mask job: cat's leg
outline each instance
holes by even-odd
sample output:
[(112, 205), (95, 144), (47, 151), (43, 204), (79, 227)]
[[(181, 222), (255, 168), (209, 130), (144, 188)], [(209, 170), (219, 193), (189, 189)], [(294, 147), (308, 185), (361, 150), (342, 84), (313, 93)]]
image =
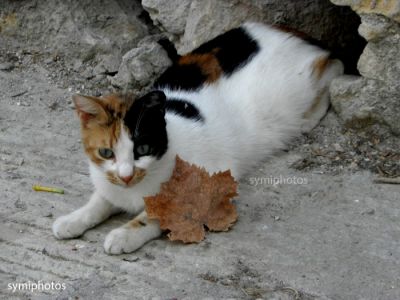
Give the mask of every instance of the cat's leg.
[(112, 215), (120, 211), (97, 192), (95, 191), (86, 205), (78, 209), (67, 215), (59, 217), (54, 223), (52, 227), (53, 233), (57, 239), (65, 239), (77, 237), (83, 234), (87, 230), (100, 223)]
[(159, 226), (159, 222), (155, 220), (149, 220), (145, 211), (142, 212), (132, 220), (120, 227), (111, 231), (106, 237), (104, 244), (105, 251), (109, 254), (115, 254), (130, 253), (140, 248), (147, 242), (160, 236), (162, 232)]
[(318, 125), (320, 121), (325, 115), (328, 109), (330, 104), (329, 99), (329, 87), (332, 80), (336, 77), (340, 76), (343, 72), (344, 67), (341, 61), (335, 59), (333, 60), (329, 59), (326, 57), (322, 57), (315, 60), (314, 65), (313, 64), (314, 70), (313, 74), (317, 80), (317, 91), (315, 96), (312, 100), (311, 104), (308, 110), (303, 114), (304, 122), (301, 128), (302, 132), (308, 132)]
[(319, 124), (320, 120), (324, 117), (329, 107), (329, 96), (328, 89), (326, 88), (317, 93), (316, 97), (313, 101), (311, 108), (306, 112), (305, 112), (303, 116), (304, 122), (301, 127), (301, 132), (306, 133), (310, 131)]

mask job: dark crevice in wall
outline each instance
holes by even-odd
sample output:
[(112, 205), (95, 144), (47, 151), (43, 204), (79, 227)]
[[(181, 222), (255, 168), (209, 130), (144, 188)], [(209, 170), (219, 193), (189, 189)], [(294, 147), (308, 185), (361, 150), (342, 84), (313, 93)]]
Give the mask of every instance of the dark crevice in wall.
[[(331, 51), (333, 57), (340, 59), (345, 64), (345, 73), (359, 75), (357, 68), (357, 62), (366, 45), (366, 41), (358, 34), (358, 28), (361, 23), (361, 18), (349, 6), (337, 6), (333, 4), (328, 0), (323, 0), (313, 1), (306, 0), (302, 1), (289, 1), (291, 5), (290, 7), (293, 11), (276, 20), (275, 24), (290, 27), (305, 33), (313, 39), (318, 41), (318, 45)], [(269, 8), (266, 5), (265, 9)]]

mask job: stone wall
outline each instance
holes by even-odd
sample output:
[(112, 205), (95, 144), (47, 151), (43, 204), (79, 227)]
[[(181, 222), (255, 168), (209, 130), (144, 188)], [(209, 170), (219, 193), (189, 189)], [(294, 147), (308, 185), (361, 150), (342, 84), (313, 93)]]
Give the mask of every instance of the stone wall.
[(379, 124), (390, 129), (395, 135), (400, 135), (400, 23), (400, 2), (396, 0), (388, 1), (332, 0), (332, 2), (341, 5), (350, 5), (361, 17), (362, 22), (359, 28), (359, 32), (368, 42), (358, 62), (358, 70), (362, 76), (344, 76), (335, 80), (331, 86), (331, 101), (334, 109), (349, 127), (363, 128), (375, 124)]

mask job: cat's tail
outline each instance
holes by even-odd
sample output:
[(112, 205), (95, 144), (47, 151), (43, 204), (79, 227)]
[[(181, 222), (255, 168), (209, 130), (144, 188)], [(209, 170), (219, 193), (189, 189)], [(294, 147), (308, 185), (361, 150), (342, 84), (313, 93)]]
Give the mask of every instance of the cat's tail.
[(169, 58), (174, 62), (178, 61), (178, 60), (181, 56), (178, 54), (176, 49), (172, 42), (168, 39), (167, 38), (163, 38), (159, 40), (158, 39), (158, 44), (160, 44), (164, 49), (167, 53)]

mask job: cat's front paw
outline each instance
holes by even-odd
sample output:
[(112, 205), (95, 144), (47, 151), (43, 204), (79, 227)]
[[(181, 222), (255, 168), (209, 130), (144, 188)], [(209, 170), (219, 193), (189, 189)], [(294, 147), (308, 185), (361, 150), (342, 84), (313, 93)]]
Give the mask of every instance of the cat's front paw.
[(80, 236), (86, 231), (87, 227), (83, 222), (81, 217), (73, 213), (57, 218), (53, 224), (52, 229), (54, 236), (59, 239), (68, 239)]
[(140, 248), (145, 242), (138, 232), (130, 228), (121, 227), (111, 231), (106, 237), (104, 244), (104, 248), (106, 253), (111, 254), (115, 254), (130, 253)]

